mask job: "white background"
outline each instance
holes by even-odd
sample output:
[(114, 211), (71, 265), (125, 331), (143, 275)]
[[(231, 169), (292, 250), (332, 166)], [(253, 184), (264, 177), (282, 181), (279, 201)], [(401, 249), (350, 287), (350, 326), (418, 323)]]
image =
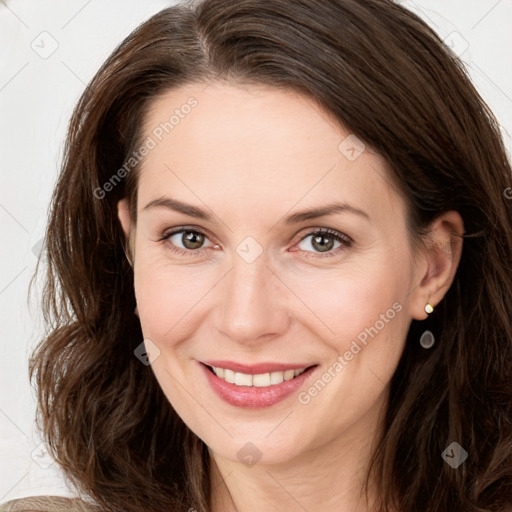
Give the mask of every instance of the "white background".
[[(0, 61), (0, 225), (1, 229), (0, 268), (1, 355), (0, 360), (0, 503), (14, 498), (42, 494), (73, 495), (56, 466), (38, 447), (40, 443), (34, 427), (35, 394), (28, 383), (27, 356), (39, 338), (41, 326), (37, 300), (27, 305), (27, 290), (44, 232), (48, 205), (59, 167), (66, 127), (73, 107), (87, 83), (116, 45), (136, 26), (157, 11), (174, 3), (161, 0), (130, 1), (124, 0), (69, 0), (63, 1), (11, 0), (0, 4), (0, 46), (2, 53)], [(512, 0), (417, 0), (401, 2), (424, 18), (462, 56), (478, 89), (500, 122), (509, 151), (511, 147), (512, 120), (512, 35), (509, 24), (512, 19)]]

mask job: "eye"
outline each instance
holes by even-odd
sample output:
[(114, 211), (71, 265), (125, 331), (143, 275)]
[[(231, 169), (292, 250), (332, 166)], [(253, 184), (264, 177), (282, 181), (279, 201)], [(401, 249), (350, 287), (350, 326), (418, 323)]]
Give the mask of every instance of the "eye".
[(301, 239), (301, 241), (297, 245), (301, 251), (320, 253), (320, 257), (327, 256), (332, 256), (338, 253), (339, 251), (351, 246), (352, 240), (346, 235), (340, 232), (334, 230), (322, 228), (310, 233)]
[(205, 234), (198, 230), (183, 228), (181, 228), (167, 233), (158, 241), (165, 241), (168, 245), (170, 249), (180, 254), (200, 253), (208, 247), (217, 247), (210, 241), (210, 245), (204, 246), (205, 242), (209, 240)]
[[(308, 253), (313, 253), (315, 257), (324, 257), (333, 256), (351, 246), (352, 240), (346, 235), (335, 230), (324, 228), (319, 228), (303, 237), (297, 245), (298, 250)], [(194, 229), (183, 227), (164, 233), (158, 241), (165, 242), (169, 249), (181, 255), (198, 255), (209, 248), (218, 248), (219, 246), (211, 242), (204, 232)], [(293, 248), (291, 252), (296, 252)], [(208, 241), (209, 245), (205, 245)]]

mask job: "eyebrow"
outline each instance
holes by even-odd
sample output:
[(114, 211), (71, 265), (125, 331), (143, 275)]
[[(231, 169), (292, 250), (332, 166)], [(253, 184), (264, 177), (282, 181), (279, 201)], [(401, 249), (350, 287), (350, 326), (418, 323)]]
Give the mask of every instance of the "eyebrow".
[[(294, 213), (285, 217), (283, 221), (287, 224), (295, 224), (320, 217), (346, 212), (354, 214), (370, 220), (369, 216), (365, 211), (345, 203), (335, 203), (320, 207)], [(208, 221), (213, 220), (213, 215), (198, 207), (167, 197), (162, 197), (151, 201), (142, 209), (145, 211), (159, 207), (170, 209), (186, 215)]]

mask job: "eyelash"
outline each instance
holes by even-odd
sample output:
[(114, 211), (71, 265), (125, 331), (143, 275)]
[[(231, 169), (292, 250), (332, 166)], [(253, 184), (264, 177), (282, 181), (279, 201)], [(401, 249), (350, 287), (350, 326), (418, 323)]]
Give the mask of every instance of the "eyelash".
[[(307, 257), (322, 258), (336, 256), (339, 252), (351, 247), (353, 242), (351, 238), (341, 232), (328, 228), (317, 228), (303, 236), (297, 243), (298, 244), (309, 237), (314, 236), (330, 235), (334, 237), (334, 239), (342, 244), (341, 246), (333, 250), (327, 251), (325, 253), (310, 251), (301, 251), (308, 254)], [(183, 249), (171, 243), (169, 239), (176, 234), (190, 232), (201, 235), (208, 239), (208, 235), (200, 230), (184, 227), (179, 228), (168, 232), (164, 232), (161, 237), (156, 241), (166, 243), (167, 247), (171, 249), (174, 252), (180, 255), (188, 256), (192, 253), (201, 254), (208, 248), (188, 249)]]

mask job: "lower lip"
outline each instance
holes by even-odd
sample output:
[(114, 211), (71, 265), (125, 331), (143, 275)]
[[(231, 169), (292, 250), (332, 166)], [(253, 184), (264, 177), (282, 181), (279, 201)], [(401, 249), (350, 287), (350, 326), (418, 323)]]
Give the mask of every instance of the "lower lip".
[(259, 409), (270, 407), (282, 401), (297, 391), (316, 368), (315, 366), (309, 368), (299, 375), (290, 380), (275, 385), (263, 387), (245, 386), (239, 386), (228, 382), (218, 377), (203, 364), (199, 363), (212, 389), (216, 392), (218, 396), (231, 405), (244, 408)]

